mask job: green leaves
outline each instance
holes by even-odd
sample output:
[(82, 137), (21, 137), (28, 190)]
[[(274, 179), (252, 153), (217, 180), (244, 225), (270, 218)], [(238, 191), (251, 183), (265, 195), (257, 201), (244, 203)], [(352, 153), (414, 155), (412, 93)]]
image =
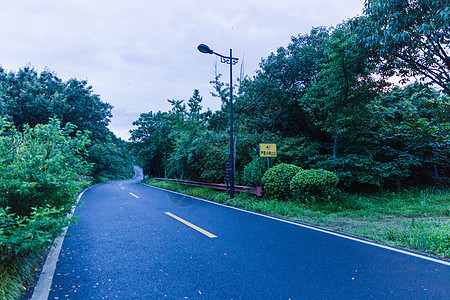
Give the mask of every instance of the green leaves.
[(387, 1), (381, 0), (366, 0), (365, 15), (357, 19), (354, 23), (354, 27), (358, 33), (359, 44), (372, 54), (373, 58), (378, 61), (382, 74), (391, 75), (393, 70), (405, 79), (412, 76), (418, 76), (439, 85), (446, 93), (450, 93), (450, 62), (449, 58), (450, 24), (450, 3), (446, 0), (416, 0), (412, 1), (398, 0)]
[[(96, 181), (122, 178), (132, 176), (133, 170), (131, 160), (123, 141), (118, 140), (107, 127), (112, 116), (111, 111), (113, 107), (109, 104), (101, 101), (100, 96), (94, 93), (91, 86), (88, 86), (87, 81), (81, 81), (74, 79), (64, 82), (51, 72), (45, 70), (39, 74), (31, 67), (26, 67), (18, 71), (6, 73), (0, 67), (0, 116), (5, 116), (14, 124), (19, 131), (23, 131), (27, 128), (34, 128), (36, 125), (50, 123), (52, 118), (58, 118), (63, 127), (77, 129), (84, 132), (90, 132), (90, 137), (93, 145), (99, 145), (107, 147), (112, 147), (119, 151), (102, 152), (109, 157), (100, 157), (94, 153), (91, 157), (87, 157), (88, 161), (95, 164), (94, 175)], [(120, 164), (127, 166), (123, 168), (115, 168), (110, 164), (105, 163), (105, 159)], [(88, 152), (98, 151), (98, 147), (92, 148), (87, 147)], [(48, 155), (52, 151), (53, 147), (49, 144)], [(88, 155), (84, 152), (83, 157)], [(75, 131), (71, 134), (75, 136)]]
[(332, 172), (320, 169), (311, 169), (307, 170), (302, 170), (297, 173), (292, 179), (290, 183), (290, 188), (295, 199), (303, 201), (313, 198), (318, 197), (318, 199), (323, 199), (329, 197), (336, 187), (339, 181), (338, 176)]
[(371, 65), (365, 52), (360, 51), (355, 42), (355, 37), (350, 30), (349, 23), (344, 23), (334, 30), (327, 42), (327, 47), (325, 51), (325, 60), (320, 71), (316, 74), (318, 80), (305, 90), (306, 92), (299, 102), (306, 109), (315, 125), (322, 131), (330, 135), (334, 139), (333, 152), (333, 157), (337, 157), (338, 153), (338, 139), (343, 135), (347, 133), (351, 127), (354, 116), (364, 108), (364, 104), (373, 99), (379, 84), (372, 79), (372, 72)]
[(292, 179), (302, 168), (294, 165), (282, 163), (271, 168), (264, 173), (262, 180), (264, 195), (270, 198), (275, 198), (279, 200), (288, 200), (292, 196), (290, 187), (290, 183)]
[(11, 207), (0, 207), (0, 260), (3, 263), (8, 263), (18, 256), (23, 257), (31, 253), (38, 254), (47, 246), (51, 244), (55, 236), (60, 233), (62, 228), (67, 225), (70, 220), (65, 218), (65, 210), (46, 206), (47, 207), (35, 208), (32, 209), (30, 216), (21, 216), (11, 212)]
[(76, 196), (87, 183), (86, 176), (90, 170), (90, 164), (85, 161), (86, 147), (89, 143), (88, 134), (76, 131), (74, 126), (70, 124), (62, 126), (60, 121), (52, 118), (48, 124), (40, 124), (32, 128), (27, 125), (23, 127), (23, 131), (19, 131), (3, 118), (0, 118), (1, 127), (0, 136), (0, 260), (3, 264), (7, 265), (19, 257), (23, 258), (30, 254), (40, 254), (46, 246), (50, 245), (53, 240), (70, 221), (65, 217), (71, 206), (75, 204)]
[[(234, 106), (236, 182), (252, 185), (260, 180), (261, 164), (255, 148), (259, 142), (277, 143), (278, 155), (270, 164), (287, 163), (309, 168), (333, 171), (339, 176), (340, 186), (352, 190), (420, 184), (438, 184), (435, 173), (446, 182), (450, 172), (449, 148), (450, 98), (431, 86), (417, 83), (401, 88), (385, 81), (386, 77), (398, 74), (406, 80), (414, 76), (439, 85), (446, 91), (449, 81), (450, 6), (448, 1), (426, 0), (367, 0), (364, 15), (331, 28), (315, 27), (309, 33), (292, 37), (291, 42), (262, 60), (256, 76), (240, 78)], [(141, 157), (142, 165), (146, 166), (150, 156), (153, 175), (221, 182), (224, 177), (223, 166), (228, 157), (229, 88), (217, 74), (212, 82), (214, 93), (222, 103), (222, 108), (216, 112), (199, 113), (202, 99), (196, 92), (188, 102), (171, 100), (172, 110), (166, 113), (143, 114), (135, 124), (140, 128), (132, 133), (136, 152)]]
[(89, 142), (87, 133), (75, 132), (72, 125), (61, 127), (60, 120), (52, 119), (49, 124), (44, 125), (40, 124), (32, 128), (25, 126), (23, 132), (19, 132), (13, 127), (5, 127), (0, 134), (0, 151), (2, 159), (0, 166), (0, 194), (2, 207), (11, 207), (11, 211), (20, 215), (29, 215), (34, 207), (41, 207), (46, 205), (67, 210), (72, 205), (74, 197), (82, 185), (86, 184), (80, 176), (87, 175), (91, 166), (85, 161), (86, 147)]

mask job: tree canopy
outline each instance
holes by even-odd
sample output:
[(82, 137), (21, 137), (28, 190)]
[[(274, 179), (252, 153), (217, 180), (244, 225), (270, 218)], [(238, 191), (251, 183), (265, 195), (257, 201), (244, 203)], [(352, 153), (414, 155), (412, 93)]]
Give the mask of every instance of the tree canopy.
[[(278, 155), (270, 164), (291, 163), (306, 169), (313, 168), (334, 171), (339, 177), (340, 187), (352, 190), (359, 190), (376, 187), (393, 187), (422, 184), (446, 184), (450, 175), (450, 97), (446, 94), (449, 82), (446, 56), (448, 49), (448, 6), (438, 4), (443, 1), (430, 1), (429, 8), (419, 1), (367, 1), (364, 15), (331, 28), (313, 27), (310, 33), (293, 37), (288, 46), (282, 47), (261, 61), (260, 68), (252, 78), (241, 76), (237, 82), (234, 109), (235, 182), (247, 185), (260, 184), (266, 165), (257, 150), (259, 143), (276, 143)], [(151, 156), (151, 175), (215, 182), (225, 182), (224, 166), (228, 158), (229, 87), (218, 74), (212, 81), (213, 93), (222, 103), (221, 110), (214, 112), (200, 110), (201, 97), (196, 90), (187, 103), (183, 100), (169, 100), (173, 109), (167, 112), (145, 113), (133, 124), (138, 127), (132, 131), (133, 148), (145, 166)], [(409, 85), (397, 86), (384, 80), (389, 76), (399, 74), (412, 81)], [(417, 82), (411, 76), (418, 76), (429, 81)], [(419, 68), (424, 63), (428, 69)], [(429, 33), (431, 27), (437, 30)]]
[(381, 73), (388, 75), (397, 74), (405, 78), (413, 76), (418, 76), (439, 86), (448, 94), (450, 94), (450, 46), (450, 1), (446, 0), (366, 0), (364, 15), (356, 19), (355, 28), (359, 33), (360, 45), (372, 53), (372, 59), (379, 61)]
[(70, 124), (80, 131), (89, 132), (90, 144), (86, 146), (88, 150), (87, 161), (94, 163), (91, 174), (95, 181), (117, 178), (127, 178), (133, 175), (132, 160), (124, 142), (117, 138), (107, 127), (112, 116), (112, 106), (101, 100), (99, 95), (95, 94), (91, 86), (84, 80), (70, 79), (65, 83), (53, 73), (47, 70), (39, 73), (32, 67), (26, 67), (14, 72), (7, 72), (0, 67), (0, 115), (11, 121), (18, 130), (25, 130), (26, 126), (33, 128), (39, 124), (46, 124), (53, 118), (60, 120), (63, 127)]

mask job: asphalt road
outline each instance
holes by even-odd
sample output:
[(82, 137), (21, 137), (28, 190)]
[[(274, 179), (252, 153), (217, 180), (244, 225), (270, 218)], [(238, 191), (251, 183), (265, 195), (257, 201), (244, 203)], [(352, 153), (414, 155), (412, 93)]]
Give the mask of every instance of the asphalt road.
[(450, 299), (450, 267), (448, 262), (433, 261), (320, 231), (222, 206), (154, 188), (139, 183), (139, 175), (135, 179), (98, 185), (86, 191), (80, 201), (85, 204), (76, 209), (79, 220), (70, 227), (62, 248), (48, 299), (287, 299)]

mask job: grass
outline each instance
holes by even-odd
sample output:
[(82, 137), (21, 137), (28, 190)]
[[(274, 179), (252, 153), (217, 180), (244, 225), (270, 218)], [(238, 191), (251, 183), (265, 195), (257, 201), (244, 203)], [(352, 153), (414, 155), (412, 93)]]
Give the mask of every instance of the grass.
[(42, 259), (42, 255), (35, 254), (31, 254), (24, 257), (16, 257), (12, 262), (6, 263), (2, 262), (0, 266), (0, 299), (9, 300), (14, 300), (19, 299), (27, 292), (27, 288), (31, 283), (31, 281)]
[(436, 189), (414, 190), (406, 190), (395, 192), (385, 192), (374, 194), (340, 194), (333, 197), (326, 203), (320, 202), (303, 203), (296, 201), (290, 201), (284, 202), (267, 199), (249, 194), (236, 194), (234, 199), (230, 199), (226, 193), (214, 191), (207, 188), (199, 188), (173, 183), (151, 180), (146, 180), (148, 184), (228, 205), (287, 219), (319, 226), (372, 240), (387, 245), (406, 248), (437, 256), (443, 259), (450, 259), (450, 191)]

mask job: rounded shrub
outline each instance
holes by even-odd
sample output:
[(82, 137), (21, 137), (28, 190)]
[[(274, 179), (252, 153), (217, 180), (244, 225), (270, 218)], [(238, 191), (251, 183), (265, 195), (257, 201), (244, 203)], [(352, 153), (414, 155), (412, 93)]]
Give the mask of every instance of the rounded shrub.
[(291, 196), (290, 183), (292, 179), (298, 172), (302, 170), (300, 167), (290, 164), (281, 163), (271, 168), (265, 172), (262, 178), (262, 182), (263, 190), (265, 195), (271, 198), (275, 198), (281, 200), (287, 200)]
[(290, 183), (290, 188), (294, 197), (297, 199), (304, 199), (312, 196), (321, 198), (329, 196), (333, 191), (336, 187), (339, 181), (338, 176), (334, 173), (326, 170), (320, 169), (310, 169), (308, 170), (302, 170), (297, 173), (292, 179)]

